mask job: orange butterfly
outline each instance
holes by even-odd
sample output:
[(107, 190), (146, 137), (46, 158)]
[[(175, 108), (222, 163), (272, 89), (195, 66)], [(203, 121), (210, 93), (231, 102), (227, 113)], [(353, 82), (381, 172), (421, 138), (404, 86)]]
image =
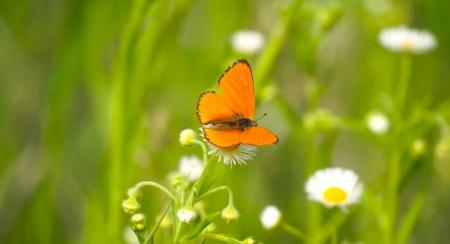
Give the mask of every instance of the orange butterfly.
[(220, 148), (234, 148), (241, 144), (258, 146), (262, 146), (274, 144), (278, 142), (278, 137), (266, 128), (257, 126), (256, 120), (253, 120), (255, 111), (255, 100), (253, 76), (249, 63), (245, 60), (241, 59), (236, 62), (226, 70), (219, 80), (219, 86), (222, 94), (211, 91), (204, 92), (200, 97), (197, 106), (197, 114), (203, 129), (205, 139), (212, 144)]

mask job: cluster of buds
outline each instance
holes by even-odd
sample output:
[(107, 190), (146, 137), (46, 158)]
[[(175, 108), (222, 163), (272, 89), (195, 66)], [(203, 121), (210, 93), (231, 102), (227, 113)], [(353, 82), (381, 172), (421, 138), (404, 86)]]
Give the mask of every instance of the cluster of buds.
[(136, 188), (130, 188), (127, 192), (127, 196), (129, 197), (122, 202), (122, 206), (125, 212), (130, 215), (130, 224), (132, 228), (135, 232), (140, 231), (138, 232), (145, 230), (146, 224), (146, 219), (145, 215), (140, 212), (139, 211), (141, 207), (139, 202), (138, 199), (141, 198), (141, 192)]

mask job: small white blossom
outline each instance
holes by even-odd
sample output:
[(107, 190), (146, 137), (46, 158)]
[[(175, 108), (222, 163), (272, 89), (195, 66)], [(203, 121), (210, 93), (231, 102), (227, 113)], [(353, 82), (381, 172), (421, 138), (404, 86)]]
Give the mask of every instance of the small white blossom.
[(262, 224), (262, 226), (266, 229), (272, 229), (278, 225), (280, 223), (282, 215), (281, 214), (280, 210), (275, 206), (269, 205), (271, 206), (267, 206), (262, 212), (260, 216), (260, 220)]
[(192, 222), (192, 221), (196, 219), (197, 215), (197, 214), (193, 209), (187, 208), (182, 208), (177, 211), (177, 216), (180, 221), (188, 224)]
[(199, 179), (203, 171), (204, 167), (203, 163), (195, 156), (186, 157), (186, 156), (181, 158), (179, 165), (179, 170), (180, 174), (184, 175), (190, 182), (195, 181)]
[(375, 134), (385, 134), (388, 130), (390, 126), (390, 124), (389, 120), (386, 115), (380, 112), (371, 112), (367, 117), (367, 126), (371, 132), (372, 131)]
[(316, 201), (321, 203), (328, 207), (338, 206), (344, 208), (349, 205), (358, 203), (361, 196), (363, 187), (359, 180), (358, 176), (351, 170), (339, 168), (325, 168), (327, 169), (320, 170), (314, 173), (307, 181), (305, 186), (305, 190), (310, 200)]
[(381, 31), (379, 35), (379, 40), (382, 45), (386, 48), (392, 51), (397, 52), (408, 52), (418, 54), (424, 53), (436, 47), (437, 42), (433, 34), (427, 31), (423, 30), (412, 29), (402, 26), (398, 27), (388, 28)]
[(232, 46), (235, 51), (240, 53), (252, 55), (257, 53), (263, 46), (265, 41), (263, 35), (255, 31), (244, 30), (236, 32), (235, 32), (232, 38), (232, 43), (231, 41)]

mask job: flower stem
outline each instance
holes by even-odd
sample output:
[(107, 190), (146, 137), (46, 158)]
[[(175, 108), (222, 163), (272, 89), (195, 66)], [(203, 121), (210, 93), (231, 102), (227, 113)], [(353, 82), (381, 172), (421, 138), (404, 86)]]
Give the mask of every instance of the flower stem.
[(302, 240), (307, 241), (308, 239), (308, 237), (302, 232), (296, 228), (284, 222), (282, 222), (281, 226), (285, 231)]
[(199, 201), (204, 198), (210, 195), (219, 191), (226, 190), (228, 192), (229, 198), (229, 204), (233, 204), (233, 194), (231, 190), (228, 186), (221, 186), (214, 188), (203, 194), (199, 196), (196, 200), (197, 201)]
[(231, 237), (219, 234), (208, 233), (205, 233), (201, 234), (201, 237), (211, 239), (217, 240), (232, 244), (242, 244), (242, 242), (238, 240)]
[(400, 112), (405, 108), (403, 108), (406, 97), (411, 73), (412, 63), (411, 55), (409, 54), (404, 54), (401, 58), (400, 71), (398, 85), (397, 89), (398, 109)]
[(170, 209), (173, 205), (173, 201), (171, 201), (164, 211), (159, 219), (155, 225), (152, 229), (148, 234), (145, 239), (144, 244), (151, 243), (151, 239), (152, 240), (154, 235), (156, 231), (159, 227), (161, 223), (166, 216)]
[(405, 109), (404, 104), (407, 92), (411, 72), (412, 64), (411, 56), (407, 54), (402, 55), (397, 91), (397, 105), (395, 113), (395, 122), (392, 135), (392, 149), (389, 153), (388, 178), (386, 192), (386, 200), (387, 202), (386, 207), (388, 222), (385, 228), (384, 233), (385, 243), (394, 243), (394, 236), (396, 231), (398, 196), (398, 188), (401, 174), (400, 169), (400, 165), (402, 157), (401, 150), (403, 117), (402, 115)]
[(261, 88), (265, 86), (261, 85), (266, 81), (269, 74), (277, 57), (281, 50), (284, 43), (288, 36), (291, 32), (289, 30), (294, 19), (296, 11), (300, 3), (300, 0), (292, 0), (285, 8), (280, 17), (278, 21), (275, 25), (272, 31), (267, 45), (263, 52), (262, 52), (255, 69), (255, 81), (258, 83), (255, 87)]
[(167, 188), (156, 182), (150, 181), (144, 181), (137, 183), (135, 187), (139, 189), (145, 186), (150, 186), (154, 187), (158, 189), (164, 193), (168, 196), (169, 196), (174, 202), (176, 199), (172, 192), (170, 192)]
[(195, 140), (195, 142), (194, 143), (200, 146), (201, 146), (203, 155), (204, 167), (204, 169), (199, 179), (195, 184), (191, 191), (190, 195), (189, 196), (189, 202), (193, 202), (195, 194), (197, 194), (202, 191), (202, 188), (205, 180), (211, 167), (209, 163), (208, 154), (208, 150), (205, 144), (199, 140)]

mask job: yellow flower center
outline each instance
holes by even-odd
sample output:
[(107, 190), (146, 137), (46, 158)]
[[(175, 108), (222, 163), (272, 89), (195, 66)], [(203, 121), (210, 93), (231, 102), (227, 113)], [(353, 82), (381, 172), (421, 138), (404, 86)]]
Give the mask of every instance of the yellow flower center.
[(324, 198), (327, 203), (332, 204), (340, 204), (346, 201), (348, 196), (347, 197), (347, 193), (345, 191), (338, 187), (328, 187), (330, 188), (326, 189), (323, 195)]
[(407, 39), (403, 41), (402, 45), (401, 45), (403, 49), (409, 51), (414, 50), (414, 43), (409, 39)]

